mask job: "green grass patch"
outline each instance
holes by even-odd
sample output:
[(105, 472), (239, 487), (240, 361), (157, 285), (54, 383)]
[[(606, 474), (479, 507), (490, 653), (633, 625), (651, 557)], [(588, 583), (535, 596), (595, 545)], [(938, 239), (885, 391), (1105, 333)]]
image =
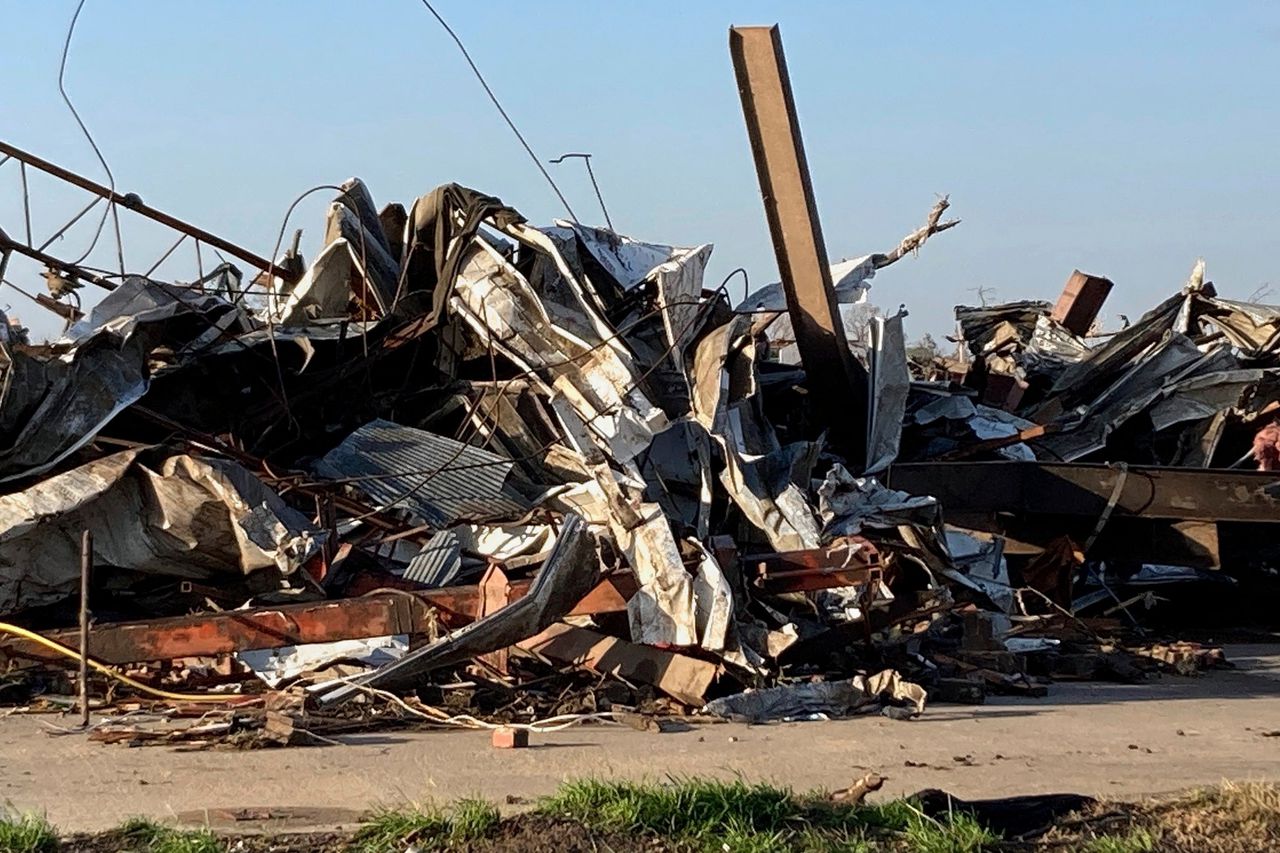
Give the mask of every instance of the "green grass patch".
[(352, 849), (358, 853), (389, 853), (401, 851), (409, 844), (426, 849), (438, 849), (453, 846), (465, 847), (465, 842), (478, 840), (492, 833), (501, 821), (501, 814), (495, 805), (482, 799), (468, 798), (456, 801), (447, 811), (428, 805), (418, 805), (405, 809), (380, 809), (367, 820), (355, 834)]
[(483, 799), (472, 798), (457, 800), (451, 808), (448, 818), (450, 837), (457, 840), (474, 840), (485, 837), (497, 827), (501, 820), (501, 814), (495, 805)]
[(208, 829), (184, 830), (171, 827), (143, 818), (130, 818), (117, 829), (118, 835), (130, 845), (129, 849), (144, 853), (225, 853), (227, 846)]
[(662, 784), (587, 779), (568, 782), (537, 806), (543, 815), (575, 821), (599, 830), (622, 833), (641, 833), (717, 853), (777, 853), (784, 851), (848, 851), (858, 853), (904, 844), (920, 853), (975, 853), (997, 843), (997, 838), (964, 814), (933, 821), (908, 802), (897, 801), (883, 805), (852, 805), (831, 803), (818, 793), (798, 795), (788, 789), (736, 780), (681, 779)]
[(399, 850), (409, 843), (423, 842), (428, 843), (442, 841), (449, 833), (449, 821), (442, 811), (428, 806), (417, 806), (407, 809), (379, 809), (357, 831), (353, 840), (353, 849), (362, 853), (380, 853)]
[(919, 812), (915, 812), (904, 834), (910, 849), (916, 853), (979, 853), (995, 846), (999, 840), (997, 836), (976, 822), (969, 814), (957, 812), (940, 819), (931, 818)]
[(59, 848), (58, 836), (53, 827), (42, 817), (32, 814), (11, 814), (0, 811), (0, 853), (55, 853)]

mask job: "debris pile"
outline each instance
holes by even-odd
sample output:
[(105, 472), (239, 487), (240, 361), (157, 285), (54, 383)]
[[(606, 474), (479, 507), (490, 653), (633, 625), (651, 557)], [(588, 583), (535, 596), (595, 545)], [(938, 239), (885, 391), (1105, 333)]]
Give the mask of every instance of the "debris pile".
[[(15, 254), (42, 264), (49, 294), (32, 298), (68, 321), (61, 339), (35, 345), (14, 317), (0, 325), (0, 701), (57, 705), (71, 659), (94, 671), (93, 701), (120, 714), (94, 732), (108, 742), (262, 745), (320, 742), (351, 729), (407, 724), (503, 727), (501, 737), (598, 718), (660, 728), (652, 716), (690, 713), (756, 721), (874, 712), (909, 720), (931, 701), (981, 702), (990, 691), (1040, 696), (1053, 678), (1136, 679), (1157, 668), (1186, 674), (1224, 663), (1219, 650), (1148, 637), (1139, 615), (1178, 586), (1233, 585), (1232, 575), (1274, 567), (1280, 396), (1280, 309), (1218, 298), (1200, 263), (1182, 290), (1124, 329), (1102, 332), (1096, 319), (1113, 283), (1076, 270), (1058, 301), (957, 308), (956, 354), (906, 346), (903, 309), (887, 315), (869, 299), (872, 278), (954, 225), (945, 196), (896, 248), (826, 266), (807, 180), (773, 186), (770, 201), (811, 222), (810, 235), (767, 205), (784, 278), (734, 301), (703, 279), (713, 246), (652, 244), (569, 220), (538, 228), (497, 198), (453, 183), (382, 208), (358, 178), (334, 188), (319, 252), (309, 263), (294, 244), (270, 261), (5, 144), (0, 153), (161, 223), (197, 242), (195, 281), (94, 270), (0, 233), (0, 274)], [(773, 103), (742, 93), (763, 177), (778, 138), (756, 136)], [(207, 273), (197, 254), (203, 241), (258, 269), (252, 279), (226, 260)], [(78, 291), (89, 284), (110, 292), (83, 312)], [(189, 728), (148, 728), (149, 722), (200, 716)]]

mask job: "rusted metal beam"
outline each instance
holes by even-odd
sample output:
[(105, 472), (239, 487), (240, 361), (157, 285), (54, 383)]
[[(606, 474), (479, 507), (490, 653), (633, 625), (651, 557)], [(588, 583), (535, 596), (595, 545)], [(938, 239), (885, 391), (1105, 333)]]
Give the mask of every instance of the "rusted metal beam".
[[(112, 664), (228, 654), (235, 651), (399, 634), (428, 634), (437, 619), (450, 629), (466, 625), (491, 606), (484, 603), (485, 591), (477, 585), (427, 590), (371, 592), (357, 597), (292, 605), (131, 622), (94, 624), (88, 646), (92, 658)], [(874, 545), (858, 536), (825, 548), (744, 558), (756, 589), (771, 594), (862, 584), (879, 577), (879, 560)], [(627, 601), (636, 593), (637, 583), (629, 572), (617, 572), (603, 578), (567, 615), (589, 615), (626, 612)], [(0, 641), (0, 661), (62, 660), (60, 656), (32, 642), (4, 637)], [(507, 583), (507, 601), (514, 601), (526, 595), (532, 583), (528, 578)], [(78, 629), (66, 629), (46, 633), (47, 637), (68, 646), (78, 647)]]
[(17, 253), (32, 259), (47, 267), (56, 269), (72, 275), (108, 290), (113, 290), (117, 287), (116, 283), (94, 272), (13, 240), (0, 229), (0, 251)]
[(742, 557), (741, 563), (752, 575), (752, 583), (756, 588), (772, 593), (811, 591), (827, 588), (860, 585), (881, 580), (883, 575), (878, 551), (870, 541), (860, 537), (848, 537), (823, 548)]
[(838, 310), (778, 26), (764, 27), (733, 27), (730, 31), (730, 49), (781, 280), (808, 383), (840, 449), (859, 471), (865, 465), (867, 374), (850, 352)]
[[(385, 594), (361, 598), (240, 611), (230, 611), (144, 621), (95, 625), (89, 639), (90, 656), (100, 661), (112, 664), (225, 654), (242, 650), (396, 634), (426, 633), (432, 622), (431, 603), (410, 595)], [(37, 645), (18, 640), (0, 641), (0, 658), (53, 659), (51, 653)], [(64, 644), (74, 645), (75, 630), (48, 632), (47, 637)]]
[(134, 212), (227, 253), (260, 270), (268, 271), (274, 275), (291, 282), (300, 277), (298, 273), (278, 267), (273, 262), (216, 235), (145, 204), (136, 195), (120, 193), (32, 154), (0, 141), (0, 154), (6, 155)]
[[(359, 597), (277, 607), (120, 623), (96, 624), (88, 640), (91, 657), (112, 664), (225, 654), (235, 651), (399, 634), (428, 633), (437, 617), (452, 629), (473, 621), (482, 601), (478, 586), (460, 586), (440, 589), (371, 594)], [(575, 606), (570, 616), (625, 611), (627, 599), (636, 592), (634, 580), (626, 574), (608, 576)], [(0, 658), (57, 660), (59, 656), (23, 639), (0, 639)], [(47, 632), (49, 638), (74, 648), (78, 643), (78, 629)], [(524, 596), (532, 583), (528, 580), (515, 580), (508, 587), (511, 601)]]

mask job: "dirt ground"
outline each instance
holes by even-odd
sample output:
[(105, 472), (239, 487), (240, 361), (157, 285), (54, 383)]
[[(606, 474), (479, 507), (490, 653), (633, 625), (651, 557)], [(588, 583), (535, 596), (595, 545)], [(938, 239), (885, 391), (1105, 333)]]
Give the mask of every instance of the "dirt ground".
[(1139, 685), (1057, 683), (1046, 700), (991, 698), (985, 706), (934, 705), (917, 721), (899, 722), (880, 717), (762, 726), (707, 723), (690, 731), (660, 734), (596, 726), (534, 737), (531, 749), (499, 752), (483, 732), (397, 733), (344, 737), (342, 746), (235, 752), (190, 752), (93, 744), (80, 735), (51, 735), (47, 723), (71, 725), (72, 720), (18, 715), (0, 719), (0, 804), (41, 811), (64, 832), (107, 829), (134, 815), (230, 828), (295, 829), (349, 825), (368, 807), (480, 795), (512, 809), (552, 790), (563, 779), (587, 775), (658, 779), (668, 775), (736, 775), (800, 789), (842, 787), (869, 769), (889, 778), (880, 797), (894, 797), (933, 786), (967, 799), (1059, 791), (1107, 797), (1134, 796), (1232, 780), (1280, 780), (1280, 737), (1266, 735), (1280, 729), (1280, 645), (1227, 647), (1238, 669), (1192, 678), (1167, 677)]

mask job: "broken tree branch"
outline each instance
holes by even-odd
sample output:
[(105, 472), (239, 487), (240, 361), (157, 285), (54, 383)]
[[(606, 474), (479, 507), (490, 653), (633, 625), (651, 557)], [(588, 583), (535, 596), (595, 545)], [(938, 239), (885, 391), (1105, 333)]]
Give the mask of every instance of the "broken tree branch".
[(948, 229), (960, 224), (961, 220), (956, 219), (941, 221), (942, 214), (949, 208), (949, 196), (944, 195), (939, 197), (927, 216), (925, 225), (917, 229), (902, 239), (897, 247), (887, 253), (874, 255), (872, 257), (875, 268), (879, 269), (890, 265), (909, 253), (917, 252), (932, 235)]

